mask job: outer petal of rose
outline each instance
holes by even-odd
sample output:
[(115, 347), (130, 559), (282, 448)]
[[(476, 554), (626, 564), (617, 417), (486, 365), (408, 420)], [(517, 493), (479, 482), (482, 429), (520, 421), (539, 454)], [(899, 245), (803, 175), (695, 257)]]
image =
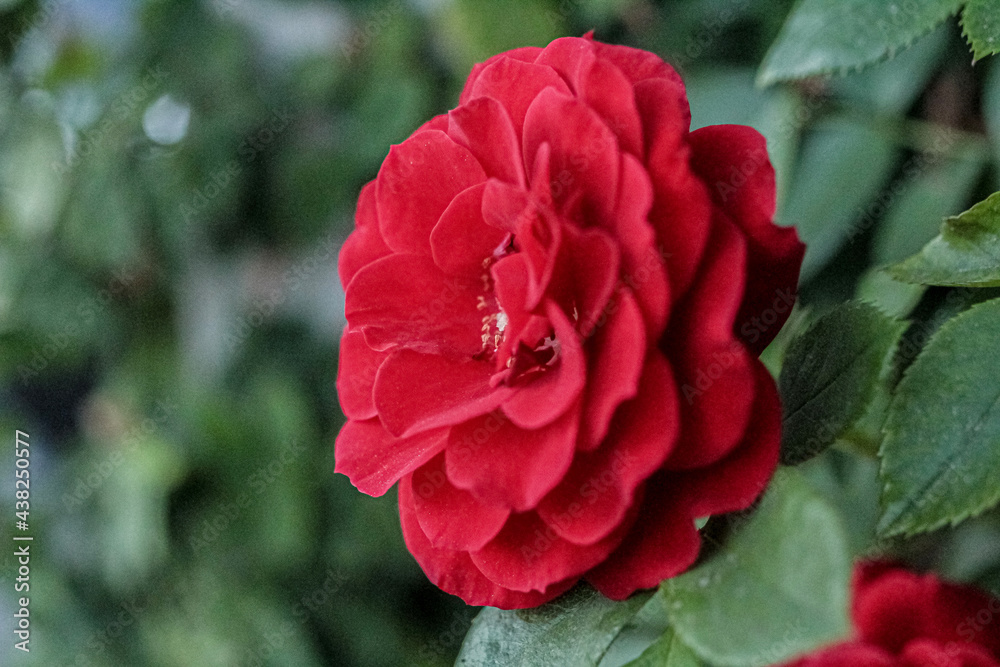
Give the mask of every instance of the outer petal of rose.
[(387, 245), (396, 252), (430, 254), (429, 237), (431, 230), (453, 198), (466, 188), (486, 180), (485, 173), (473, 154), (439, 130), (429, 130), (416, 133), (401, 144), (392, 147), (379, 172), (376, 182), (376, 198), (380, 230)]
[(449, 112), (449, 135), (456, 141), (470, 150), (477, 158), (488, 176), (497, 178), (522, 187), (526, 186), (526, 181), (519, 143), (519, 136), (515, 132), (513, 125), (507, 112), (499, 102), (489, 97), (480, 97), (472, 100)]
[(478, 569), (467, 552), (433, 547), (421, 529), (415, 514), (412, 488), (408, 477), (400, 482), (399, 496), (400, 516), (405, 544), (431, 582), (446, 592), (460, 597), (469, 605), (486, 605), (506, 609), (513, 609), (534, 607), (557, 597), (572, 587), (576, 579), (553, 583), (543, 592), (518, 592), (504, 588), (487, 579)]
[(556, 367), (545, 370), (540, 376), (530, 380), (524, 386), (516, 386), (513, 395), (502, 404), (503, 411), (515, 426), (525, 429), (537, 429), (551, 424), (577, 404), (586, 381), (586, 363), (578, 333), (558, 306), (551, 300), (546, 303), (545, 310), (554, 331), (555, 338), (559, 345), (559, 361)]
[(551, 41), (536, 58), (535, 64), (549, 66), (558, 72), (576, 94), (580, 96), (583, 81), (595, 59), (594, 50), (594, 44), (592, 40), (574, 37), (564, 37)]
[(615, 294), (606, 311), (606, 321), (598, 320), (594, 342), (589, 348), (587, 382), (578, 448), (585, 451), (596, 449), (606, 436), (614, 414), (620, 404), (636, 395), (646, 355), (646, 341), (641, 314), (635, 300), (627, 290), (620, 290)]
[(977, 621), (980, 629), (972, 640), (973, 644), (981, 645), (997, 659), (996, 664), (1000, 664), (1000, 600), (975, 587), (949, 582), (938, 581), (933, 604), (929, 605), (932, 610), (932, 616), (929, 620), (926, 635), (946, 644), (950, 642), (964, 643), (969, 639), (967, 629), (962, 623), (979, 616), (983, 609), (989, 610), (992, 615), (991, 622), (984, 624)]
[(505, 386), (491, 387), (489, 381), (494, 367), (488, 362), (450, 358), (403, 349), (392, 353), (381, 366), (376, 376), (374, 391), (374, 402), (382, 422), (390, 433), (403, 437), (444, 426), (457, 424), (490, 412), (511, 395), (511, 390)]
[(568, 95), (570, 91), (566, 83), (555, 70), (548, 66), (534, 64), (511, 58), (501, 58), (484, 67), (472, 86), (470, 96), (463, 103), (479, 97), (489, 97), (495, 99), (507, 110), (517, 136), (521, 137), (527, 110), (534, 99), (545, 88), (551, 87)]
[(392, 252), (384, 243), (378, 225), (375, 198), (375, 182), (371, 181), (362, 188), (355, 216), (356, 227), (342, 246), (338, 259), (338, 270), (341, 283), (345, 289), (356, 272), (368, 264)]
[(776, 386), (767, 369), (758, 360), (752, 360), (756, 378), (752, 416), (741, 444), (724, 459), (706, 468), (669, 474), (669, 483), (677, 495), (687, 498), (692, 518), (746, 509), (763, 492), (777, 465), (781, 434), (781, 408)]
[(446, 478), (444, 454), (441, 453), (412, 473), (409, 479), (413, 493), (414, 507), (421, 528), (433, 547), (466, 551), (479, 550), (497, 535), (504, 525), (510, 513), (508, 509), (482, 504), (466, 491), (454, 487)]
[(346, 291), (346, 317), (352, 329), (363, 330), (367, 341), (373, 348), (383, 350), (394, 344), (427, 351), (440, 351), (446, 354), (471, 356), (481, 350), (480, 330), (483, 316), (476, 306), (480, 288), (476, 280), (466, 277), (445, 275), (427, 255), (394, 254), (375, 261), (358, 272)]
[(752, 389), (754, 382), (753, 359), (733, 336), (733, 322), (742, 297), (745, 274), (745, 242), (737, 230), (725, 219), (716, 220), (712, 238), (697, 281), (678, 309), (681, 314), (672, 325), (666, 347), (674, 352), (683, 399), (686, 404), (680, 444), (667, 465), (672, 470), (699, 467), (719, 460), (739, 444), (749, 419), (754, 397)]
[(583, 98), (589, 106), (597, 112), (618, 138), (621, 150), (626, 151), (642, 159), (645, 153), (643, 141), (642, 122), (636, 107), (632, 84), (626, 76), (608, 60), (596, 59), (583, 79)]
[(671, 299), (665, 259), (666, 252), (658, 240), (647, 218), (653, 204), (653, 190), (647, 172), (633, 156), (624, 153), (616, 214), (616, 229), (622, 253), (623, 281), (632, 291), (642, 311), (646, 326), (647, 335), (650, 340), (658, 339), (666, 325)]
[(339, 401), (346, 416), (351, 419), (358, 420), (370, 419), (377, 414), (372, 397), (373, 386), (378, 368), (388, 355), (371, 349), (365, 341), (364, 336), (360, 331), (347, 329), (341, 337), (339, 352), (338, 375), (336, 384)]
[(615, 600), (623, 600), (637, 590), (655, 587), (664, 579), (684, 571), (695, 561), (700, 547), (700, 539), (687, 508), (678, 502), (669, 483), (662, 474), (656, 474), (648, 481), (638, 518), (625, 540), (606, 560), (586, 574), (585, 579), (606, 596)]
[(519, 512), (532, 509), (562, 479), (572, 462), (579, 419), (578, 405), (551, 424), (536, 430), (521, 430), (502, 415), (495, 413), (470, 419), (452, 429), (446, 453), (447, 477), (457, 487), (470, 491), (481, 501), (510, 508)]
[(365, 421), (349, 420), (342, 428), (337, 437), (335, 445), (335, 472), (347, 475), (357, 489), (371, 496), (381, 496), (398, 480), (441, 452), (447, 444), (448, 429), (442, 428), (431, 430), (409, 438), (396, 438), (386, 431), (377, 418)]
[(486, 224), (482, 219), (483, 193), (487, 186), (485, 182), (467, 189), (453, 199), (431, 232), (430, 242), (434, 261), (445, 274), (464, 275), (477, 282), (484, 273), (484, 259), (492, 257), (494, 252), (507, 236), (506, 232)]
[(607, 536), (621, 523), (633, 501), (636, 488), (662, 465), (674, 444), (679, 427), (677, 400), (672, 374), (665, 358), (654, 352), (647, 362), (637, 397), (620, 408), (608, 438), (596, 452), (577, 454), (570, 470), (559, 485), (542, 500), (537, 509), (538, 515), (561, 537), (575, 544), (591, 544)]
[(448, 128), (448, 116), (447, 112), (442, 114), (439, 114), (424, 123), (413, 132), (414, 135), (421, 131), (430, 130), (436, 130), (444, 132), (447, 132)]
[(900, 667), (895, 657), (879, 647), (858, 643), (843, 643), (819, 651), (784, 664), (785, 667)]
[[(709, 186), (715, 205), (723, 209), (748, 238), (748, 284), (736, 327), (754, 354), (759, 354), (775, 336), (787, 318), (795, 299), (799, 272), (805, 248), (793, 227), (779, 227), (773, 223), (775, 208), (775, 182), (774, 171), (768, 158), (764, 138), (749, 126), (719, 125), (702, 128), (691, 133), (692, 167)], [(769, 310), (775, 320), (763, 327), (751, 325), (754, 318), (759, 318)]]
[(683, 89), (664, 79), (653, 78), (642, 81), (635, 88), (637, 106), (642, 117), (646, 143), (647, 165), (655, 191), (655, 200), (649, 218), (665, 251), (669, 254), (667, 263), (674, 298), (679, 297), (692, 284), (709, 236), (712, 207), (708, 191), (703, 182), (692, 173), (689, 166), (690, 148), (687, 143), (688, 129), (687, 102), (683, 95)]
[(544, 143), (548, 143), (550, 150), (550, 173), (554, 182), (552, 195), (557, 210), (566, 215), (572, 216), (574, 212), (567, 209), (569, 204), (581, 196), (583, 221), (608, 228), (613, 226), (615, 202), (618, 188), (619, 154), (617, 138), (594, 111), (581, 101), (554, 90), (543, 90), (533, 101), (526, 114), (523, 135), (523, 154), (529, 173), (533, 168), (538, 149)]
[(621, 541), (623, 533), (630, 523), (603, 540), (588, 546), (574, 545), (556, 535), (534, 512), (512, 515), (502, 531), (482, 549), (471, 553), (472, 560), (483, 574), (493, 581), (506, 588), (523, 591), (544, 590), (553, 582), (576, 578), (607, 557)]
[(610, 44), (594, 41), (594, 47), (598, 57), (609, 60), (624, 73), (632, 83), (637, 83), (646, 79), (654, 78), (666, 80), (678, 89), (678, 94), (686, 99), (683, 85), (680, 75), (668, 64), (651, 52), (622, 45)]
[(908, 643), (902, 651), (900, 656), (902, 665), (918, 667), (996, 667), (999, 663), (996, 656), (980, 646), (963, 642), (955, 642), (949, 646), (931, 639), (919, 638)]
[(540, 47), (523, 47), (504, 52), (493, 56), (483, 62), (474, 65), (460, 95), (459, 103), (463, 104), (472, 99), (472, 90), (476, 82), (484, 69), (489, 66), (502, 59), (508, 58), (529, 63), (533, 63), (539, 54), (543, 49)]

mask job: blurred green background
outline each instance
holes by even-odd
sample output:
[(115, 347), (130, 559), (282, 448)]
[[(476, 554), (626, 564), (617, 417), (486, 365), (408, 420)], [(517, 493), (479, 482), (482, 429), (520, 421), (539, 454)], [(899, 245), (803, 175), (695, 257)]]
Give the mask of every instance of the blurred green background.
[[(4, 665), (451, 665), (475, 611), (430, 585), (403, 546), (392, 492), (379, 500), (360, 495), (334, 468), (333, 442), (342, 421), (335, 390), (337, 342), (343, 319), (335, 253), (350, 230), (357, 193), (389, 151), (425, 120), (454, 106), (471, 65), (501, 50), (594, 30), (598, 39), (650, 49), (677, 65), (688, 85), (694, 124), (748, 123), (765, 133), (779, 177), (781, 223), (796, 224), (810, 247), (803, 274), (803, 305), (790, 330), (831, 304), (858, 295), (902, 316), (927, 294), (892, 281), (876, 269), (913, 253), (936, 234), (942, 216), (958, 212), (998, 188), (995, 160), (1000, 142), (1000, 67), (986, 59), (975, 66), (953, 20), (889, 61), (851, 76), (755, 88), (756, 72), (792, 4), (786, 0), (396, 0), (365, 2), (253, 0), (0, 0), (0, 434), (12, 446), (15, 428), (31, 434), (32, 655), (12, 650), (14, 549), (0, 550), (0, 655)], [(981, 554), (1000, 534), (995, 516), (988, 514), (929, 550), (946, 574), (1000, 583), (995, 559)], [(835, 454), (814, 465), (814, 478), (848, 501), (874, 489), (872, 471)], [(9, 545), (13, 526), (13, 446), (2, 447), (0, 540)], [(765, 356), (773, 370), (779, 365), (785, 333)]]

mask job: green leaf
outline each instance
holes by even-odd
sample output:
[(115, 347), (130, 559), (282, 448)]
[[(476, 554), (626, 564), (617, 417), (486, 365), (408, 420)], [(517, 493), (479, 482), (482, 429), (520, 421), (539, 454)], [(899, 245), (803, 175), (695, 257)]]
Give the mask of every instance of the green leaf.
[(556, 600), (535, 609), (507, 611), (486, 607), (477, 616), (464, 641), (456, 665), (483, 667), (522, 667), (559, 665), (563, 664), (584, 667), (597, 665), (610, 645), (623, 628), (651, 597), (651, 593), (636, 594), (624, 602), (612, 602), (589, 586), (581, 585)]
[(881, 452), (882, 502), (883, 510), (878, 532), (886, 536), (924, 532), (949, 524), (954, 525), (995, 505), (1000, 499), (1000, 422), (1000, 355), (992, 353), (1000, 326), (1000, 298), (978, 304), (945, 323), (910, 366), (898, 386), (889, 410)]
[(649, 647), (636, 659), (628, 663), (623, 667), (702, 667), (703, 663), (698, 658), (696, 654), (679, 640), (673, 631), (668, 629), (662, 636)]
[(797, 465), (818, 454), (830, 445), (860, 417), (876, 392), (880, 377), (892, 350), (905, 325), (886, 316), (872, 306), (864, 303), (848, 303), (823, 316), (790, 345), (779, 378), (779, 386), (784, 411), (781, 459), (784, 465)]
[(756, 514), (712, 559), (696, 569), (666, 582), (660, 587), (671, 623), (678, 637), (708, 663), (724, 667), (747, 667), (779, 663), (797, 654), (847, 635), (847, 591), (851, 563), (847, 538), (836, 511), (793, 469), (779, 469)]
[(969, 0), (965, 7), (962, 16), (963, 33), (967, 39), (973, 51), (974, 61), (1000, 52), (1000, 12), (997, 8), (995, 0)]
[(759, 85), (769, 85), (778, 81), (834, 72), (845, 72), (883, 59), (906, 47), (957, 11), (962, 4), (961, 0), (908, 0), (904, 2), (885, 0), (801, 0), (794, 8), (764, 60), (758, 78)]
[[(895, 164), (896, 151), (893, 145), (883, 134), (844, 118), (835, 118), (816, 126), (816, 132), (805, 141), (787, 202), (779, 215), (779, 224), (794, 225), (807, 248), (802, 270), (802, 280), (806, 281), (817, 273), (845, 243), (851, 242), (865, 231), (864, 223), (858, 217), (862, 210), (879, 192)], [(866, 165), (860, 170), (857, 165)]]
[(900, 281), (918, 284), (949, 286), (987, 287), (1000, 286), (1000, 191), (960, 215), (946, 218), (941, 227), (940, 235), (928, 243), (920, 253), (888, 268), (889, 273)]

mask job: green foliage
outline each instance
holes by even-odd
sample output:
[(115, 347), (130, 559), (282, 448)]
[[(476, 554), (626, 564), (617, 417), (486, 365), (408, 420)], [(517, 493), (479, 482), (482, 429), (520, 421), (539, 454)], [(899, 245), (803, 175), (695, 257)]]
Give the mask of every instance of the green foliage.
[(526, 667), (562, 664), (592, 667), (597, 665), (615, 638), (649, 598), (650, 594), (638, 594), (621, 603), (612, 602), (587, 585), (581, 585), (557, 600), (532, 610), (504, 611), (485, 607), (473, 622), (456, 663), (464, 667)]
[(903, 323), (892, 320), (870, 305), (863, 303), (848, 303), (820, 318), (788, 348), (779, 380), (779, 387), (784, 408), (781, 460), (784, 465), (796, 465), (817, 455), (844, 433), (862, 414), (873, 398), (888, 357), (904, 327)]
[(906, 47), (957, 11), (962, 4), (962, 0), (909, 0), (905, 1), (877, 0), (799, 0), (760, 68), (759, 81), (763, 86), (782, 80), (836, 72), (845, 72), (876, 62)]
[(975, 306), (945, 323), (909, 368), (895, 393), (885, 427), (886, 436), (881, 450), (883, 487), (882, 502), (884, 510), (878, 529), (885, 535), (912, 534), (959, 522), (994, 506), (1000, 499), (1000, 490), (995, 483), (1000, 471), (1000, 388), (997, 383), (1000, 371), (997, 355), (986, 353), (1000, 328), (1000, 300), (994, 299)]
[(890, 273), (897, 279), (918, 284), (977, 287), (989, 287), (1000, 286), (1000, 193), (995, 193), (962, 214), (946, 218), (941, 227), (940, 235), (931, 241), (917, 255), (889, 268)]
[(680, 641), (671, 629), (664, 633), (651, 645), (646, 649), (640, 657), (628, 663), (626, 667), (701, 667), (703, 664), (694, 652)]
[(846, 535), (835, 510), (804, 481), (795, 470), (781, 470), (753, 516), (707, 563), (664, 583), (661, 589), (671, 624), (680, 640), (709, 663), (720, 666), (761, 666), (779, 663), (803, 651), (847, 635), (847, 584), (851, 563)]
[(1000, 53), (1000, 15), (994, 2), (990, 0), (969, 0), (966, 5), (962, 17), (963, 33), (966, 37), (973, 51), (976, 61), (986, 56)]

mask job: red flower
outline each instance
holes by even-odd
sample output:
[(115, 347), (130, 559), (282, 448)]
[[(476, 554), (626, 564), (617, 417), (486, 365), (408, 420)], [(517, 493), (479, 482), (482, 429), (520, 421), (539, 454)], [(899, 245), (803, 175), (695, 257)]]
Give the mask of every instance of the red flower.
[(689, 568), (700, 548), (694, 518), (745, 508), (761, 493), (776, 465), (781, 412), (773, 381), (756, 357), (784, 322), (793, 301), (803, 249), (793, 230), (774, 227), (775, 179), (761, 135), (746, 126), (715, 126), (691, 132), (684, 86), (675, 71), (650, 52), (595, 42), (587, 36), (506, 52), (474, 67), (455, 109), (430, 121), (390, 151), (377, 177), (361, 191), (354, 230), (339, 256), (349, 326), (342, 338), (338, 390), (347, 421), (336, 442), (337, 467), (365, 494), (383, 495), (397, 480), (404, 541), (433, 583), (473, 604), (518, 609), (551, 600), (583, 577), (610, 598), (620, 599)]
[(852, 614), (856, 638), (787, 663), (790, 667), (1000, 667), (1000, 599), (988, 596), (972, 587), (942, 582), (932, 574), (918, 575), (891, 563), (871, 562), (860, 564), (854, 572)]

